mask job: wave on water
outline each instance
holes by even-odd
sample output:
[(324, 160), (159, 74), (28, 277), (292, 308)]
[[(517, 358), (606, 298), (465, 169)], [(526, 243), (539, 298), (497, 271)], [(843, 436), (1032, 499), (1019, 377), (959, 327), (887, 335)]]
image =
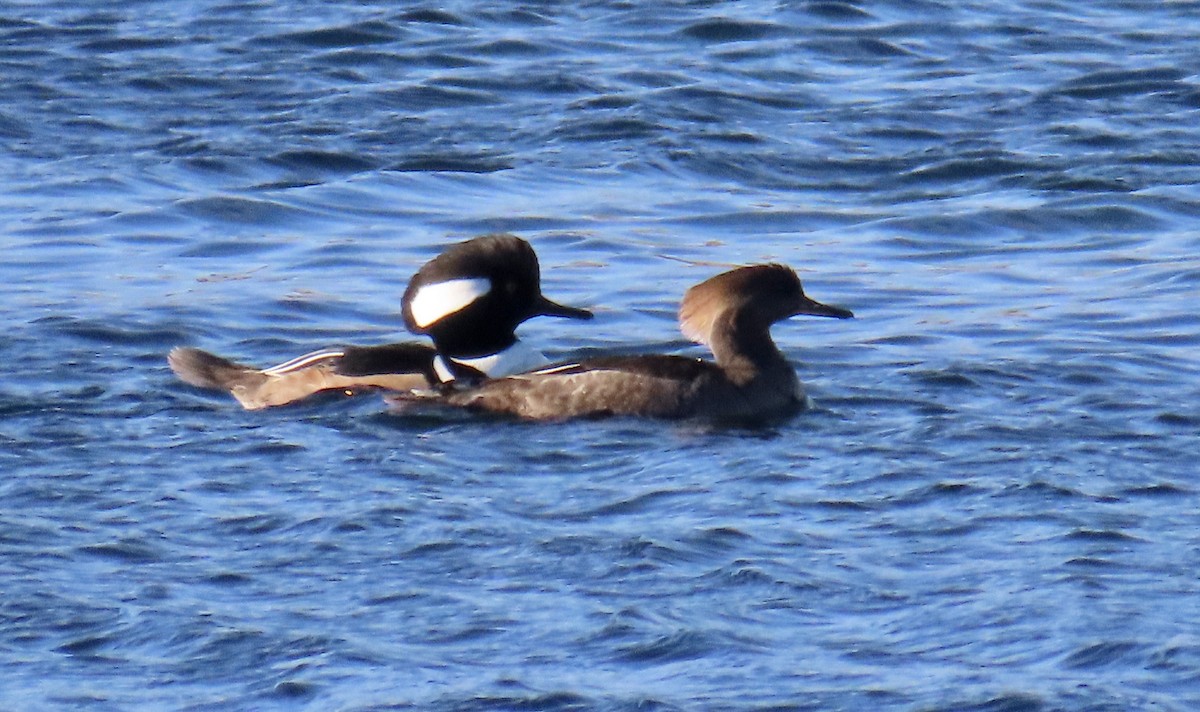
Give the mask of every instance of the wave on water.
[[(90, 7), (54, 0), (0, 7), (2, 220), (0, 385), (0, 558), (6, 593), (0, 601), (0, 706), (61, 708), (586, 709), (1186, 710), (1198, 707), (1195, 550), (1198, 373), (1197, 82), (1193, 4), (1038, 3), (494, 4), (263, 3), (222, 0)], [(732, 265), (775, 261), (795, 266), (814, 298), (854, 309), (854, 321), (788, 319), (771, 332), (814, 398), (806, 413), (756, 429), (620, 420), (536, 424), (440, 413), (391, 414), (378, 396), (332, 393), (290, 407), (247, 413), (226, 393), (197, 390), (174, 379), (164, 355), (181, 344), (266, 366), (327, 346), (407, 340), (398, 302), (412, 273), (449, 243), (493, 231), (517, 231), (537, 248), (547, 295), (596, 311), (587, 325), (533, 319), (520, 337), (558, 359), (612, 352), (706, 354), (679, 334), (676, 313), (684, 289)]]

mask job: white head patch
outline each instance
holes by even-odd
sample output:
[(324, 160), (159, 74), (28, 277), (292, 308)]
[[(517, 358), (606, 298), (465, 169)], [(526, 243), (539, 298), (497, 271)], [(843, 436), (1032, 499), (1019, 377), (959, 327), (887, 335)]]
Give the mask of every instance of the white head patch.
[(428, 284), (419, 288), (409, 304), (410, 311), (417, 328), (424, 328), (448, 316), (465, 308), (491, 291), (491, 281), (486, 278), (462, 278)]

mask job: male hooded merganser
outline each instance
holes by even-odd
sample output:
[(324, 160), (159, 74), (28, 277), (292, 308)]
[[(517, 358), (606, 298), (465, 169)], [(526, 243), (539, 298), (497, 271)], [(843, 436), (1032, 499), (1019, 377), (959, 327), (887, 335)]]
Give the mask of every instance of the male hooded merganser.
[(775, 321), (801, 314), (845, 318), (854, 316), (848, 309), (821, 304), (807, 297), (795, 272), (785, 265), (765, 264), (739, 268), (710, 278), (686, 291), (679, 313), (682, 333), (690, 339), (711, 348), (715, 361), (668, 355), (645, 355), (604, 357), (491, 380), (474, 387), (395, 395), (390, 402), (402, 407), (406, 401), (432, 400), (446, 405), (541, 420), (616, 415), (632, 415), (674, 419), (697, 417), (715, 420), (757, 420), (789, 413), (803, 406), (806, 396), (794, 371), (772, 340), (769, 331)]
[(514, 332), (522, 322), (539, 315), (591, 319), (590, 311), (554, 303), (540, 292), (540, 271), (536, 254), (527, 242), (513, 235), (486, 235), (452, 246), (420, 268), (408, 285), (402, 300), (402, 314), (407, 327), (415, 333), (429, 335), (434, 344), (402, 343), (377, 346), (352, 346), (315, 351), (271, 368), (256, 369), (195, 348), (176, 348), (167, 356), (171, 368), (183, 381), (196, 386), (229, 391), (247, 410), (289, 404), (323, 390), (377, 388), (405, 390), (466, 379), (471, 380), (508, 375), (545, 365), (549, 360), (519, 340)]

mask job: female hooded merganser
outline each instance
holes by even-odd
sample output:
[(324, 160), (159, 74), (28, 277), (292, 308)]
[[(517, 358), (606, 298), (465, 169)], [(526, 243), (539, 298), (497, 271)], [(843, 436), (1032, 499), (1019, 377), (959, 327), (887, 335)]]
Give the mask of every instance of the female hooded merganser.
[(687, 290), (678, 313), (683, 335), (712, 349), (716, 362), (669, 355), (610, 356), (482, 382), (478, 387), (393, 395), (390, 402), (402, 407), (406, 401), (431, 400), (448, 405), (540, 420), (625, 415), (678, 419), (696, 417), (717, 420), (756, 420), (786, 414), (804, 406), (805, 392), (793, 369), (770, 338), (770, 325), (787, 317), (803, 314), (851, 319), (850, 310), (822, 304), (807, 297), (795, 272), (785, 265), (765, 264), (739, 268), (716, 276)]
[(546, 298), (540, 291), (540, 271), (536, 254), (527, 242), (513, 235), (487, 235), (454, 245), (423, 266), (412, 278), (402, 298), (402, 314), (407, 327), (415, 333), (429, 335), (434, 344), (404, 343), (375, 346), (353, 346), (315, 351), (271, 368), (256, 369), (195, 348), (176, 348), (167, 356), (171, 368), (183, 381), (196, 386), (229, 391), (247, 410), (289, 404), (323, 390), (377, 388), (404, 390), (448, 383), (457, 379), (478, 380), (521, 372), (547, 364), (548, 359), (519, 340), (514, 332), (521, 323), (538, 315), (588, 319), (593, 315), (587, 310), (561, 305)]

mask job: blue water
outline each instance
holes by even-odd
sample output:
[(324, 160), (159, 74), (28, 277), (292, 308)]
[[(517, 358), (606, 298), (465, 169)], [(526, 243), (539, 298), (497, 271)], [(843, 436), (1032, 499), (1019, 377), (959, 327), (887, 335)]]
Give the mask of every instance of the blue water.
[[(1200, 316), (1200, 4), (1193, 2), (759, 2), (409, 3), (216, 1), (83, 3), (41, 1), (0, 5), (0, 359), (0, 706), (6, 709), (621, 710), (1190, 710), (1200, 708)], [(536, 245), (551, 298), (596, 309), (595, 322), (533, 321), (521, 333), (553, 356), (625, 349), (700, 354), (678, 334), (673, 313), (684, 288), (731, 265), (775, 259), (797, 267), (812, 297), (854, 309), (856, 321), (791, 320), (773, 331), (817, 401), (815, 409), (765, 429), (717, 429), (631, 420), (537, 425), (464, 417), (391, 415), (375, 395), (252, 413), (174, 380), (164, 361), (170, 347), (189, 344), (264, 366), (330, 343), (380, 343), (403, 338), (398, 302), (408, 276), (447, 243), (497, 229), (516, 232)]]

